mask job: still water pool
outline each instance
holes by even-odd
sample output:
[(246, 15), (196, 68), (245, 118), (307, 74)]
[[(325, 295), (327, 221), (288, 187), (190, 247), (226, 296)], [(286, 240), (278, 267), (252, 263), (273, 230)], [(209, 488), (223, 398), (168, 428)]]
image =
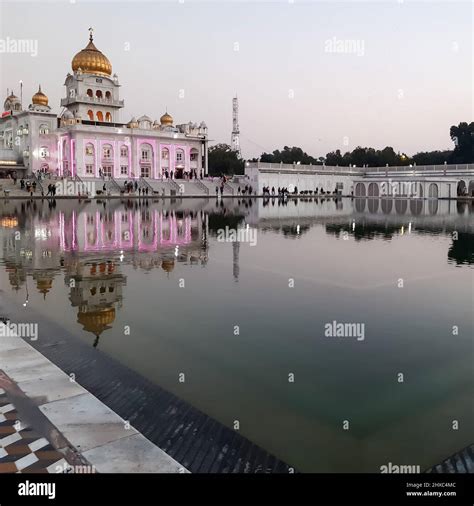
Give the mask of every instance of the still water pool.
[(227, 201), (180, 199), (169, 201), (50, 202), (0, 202), (0, 297), (13, 301), (25, 320), (32, 310), (129, 367), (231, 428), (238, 421), (241, 434), (297, 469), (308, 472), (380, 472), (380, 466), (391, 464), (419, 465), (423, 471), (473, 442), (473, 326), (474, 206), (450, 201), (306, 200), (282, 202), (277, 200)]

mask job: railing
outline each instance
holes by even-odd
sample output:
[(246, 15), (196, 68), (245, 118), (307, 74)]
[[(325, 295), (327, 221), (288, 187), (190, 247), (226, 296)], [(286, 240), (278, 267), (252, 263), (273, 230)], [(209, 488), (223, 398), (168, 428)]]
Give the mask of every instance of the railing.
[(309, 165), (296, 163), (292, 164), (277, 163), (259, 162), (247, 162), (246, 168), (252, 168), (276, 170), (293, 171), (301, 172), (306, 171), (326, 171), (331, 172), (338, 171), (352, 173), (361, 173), (362, 169), (357, 167), (335, 166), (327, 166), (323, 164), (319, 165), (319, 164), (314, 165), (310, 164)]
[(227, 188), (231, 193), (231, 195), (234, 195), (234, 188), (226, 182), (224, 185), (224, 188)]
[(453, 164), (431, 165), (394, 166), (366, 167), (329, 166), (325, 165), (299, 164), (270, 163), (264, 162), (248, 162), (246, 167), (251, 168), (278, 170), (288, 170), (303, 171), (307, 170), (342, 171), (362, 173), (373, 172), (398, 171), (449, 171), (474, 171), (474, 164)]
[(474, 171), (474, 164), (440, 164), (436, 165), (423, 165), (401, 166), (370, 167), (365, 167), (364, 170), (365, 173), (370, 172), (381, 172), (392, 171), (399, 172), (434, 171)]
[(153, 188), (144, 177), (140, 177), (139, 182), (139, 187), (142, 188), (148, 188), (151, 194), (153, 194)]
[(170, 184), (172, 188), (173, 187), (179, 194), (180, 190), (180, 185), (173, 179), (169, 179), (167, 180)]
[(84, 102), (107, 106), (113, 106), (124, 107), (124, 100), (117, 100), (109, 99), (105, 98), (91, 97), (87, 95), (79, 95), (74, 97), (69, 97), (61, 99), (61, 106), (66, 106), (72, 103), (78, 102)]
[(196, 178), (195, 182), (198, 188), (204, 190), (205, 194), (208, 195), (209, 195), (209, 189), (201, 180), (197, 179)]
[(120, 193), (123, 189), (117, 182), (113, 176), (110, 177), (110, 182), (114, 183), (111, 185)]
[(81, 193), (88, 196), (88, 197), (92, 196), (89, 191), (89, 188), (87, 184), (82, 179), (77, 173), (74, 178), (74, 180), (80, 184)]

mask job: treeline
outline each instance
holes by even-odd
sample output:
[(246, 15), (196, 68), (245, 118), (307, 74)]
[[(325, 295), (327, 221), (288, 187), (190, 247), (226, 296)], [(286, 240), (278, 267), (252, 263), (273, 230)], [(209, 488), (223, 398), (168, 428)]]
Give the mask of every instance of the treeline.
[(455, 146), (453, 150), (420, 152), (410, 156), (405, 153), (395, 152), (392, 147), (388, 146), (380, 150), (369, 147), (358, 146), (354, 150), (343, 153), (339, 150), (332, 151), (323, 156), (317, 158), (308, 154), (298, 147), (290, 147), (286, 146), (281, 150), (276, 150), (271, 153), (263, 153), (259, 158), (255, 158), (249, 161), (258, 161), (272, 163), (278, 163), (325, 164), (329, 166), (367, 166), (371, 167), (388, 165), (393, 166), (402, 165), (435, 165), (447, 163), (474, 163), (474, 122), (469, 123), (463, 122), (450, 128), (450, 136)]

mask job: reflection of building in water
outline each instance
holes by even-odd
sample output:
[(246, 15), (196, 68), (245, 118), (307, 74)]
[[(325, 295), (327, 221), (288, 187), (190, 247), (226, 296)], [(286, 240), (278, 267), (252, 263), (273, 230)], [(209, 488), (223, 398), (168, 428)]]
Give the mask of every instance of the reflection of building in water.
[(21, 265), (17, 265), (15, 262), (11, 262), (7, 261), (5, 264), (5, 268), (8, 273), (9, 282), (13, 290), (17, 291), (21, 289), (21, 287), (25, 284), (26, 280), (26, 271)]
[(78, 308), (77, 322), (81, 324), (84, 330), (97, 336), (93, 346), (97, 346), (101, 334), (106, 330), (111, 328), (115, 318), (116, 303), (121, 308), (122, 298), (122, 288), (126, 282), (125, 276), (121, 274), (117, 265), (111, 261), (101, 261), (97, 262), (77, 263), (74, 267), (69, 269), (69, 273), (65, 278), (66, 285), (70, 287), (70, 299), (72, 306)]
[(36, 282), (36, 286), (39, 293), (43, 294), (43, 298), (46, 299), (46, 295), (51, 291), (53, 285), (54, 273), (50, 271), (46, 270), (35, 270), (33, 273), (33, 278)]
[(65, 283), (70, 289), (70, 302), (77, 310), (77, 321), (85, 331), (94, 334), (96, 347), (102, 333), (111, 328), (122, 303), (122, 288), (125, 284), (125, 277), (120, 271), (120, 266), (127, 263), (143, 270), (160, 269), (166, 276), (171, 276), (178, 264), (193, 265), (206, 265), (208, 256), (207, 216), (199, 210), (159, 210), (146, 206), (130, 209), (118, 202), (104, 209), (90, 206), (80, 211), (64, 202), (59, 209), (48, 209), (47, 203), (39, 203), (36, 209), (27, 210), (13, 202), (7, 206), (11, 212), (0, 221), (0, 247), (11, 287), (15, 290), (25, 290), (25, 301), (29, 300), (28, 287), (28, 276), (33, 278), (33, 284), (44, 299), (54, 288), (54, 277), (65, 271)]
[(121, 208), (117, 210), (86, 211), (79, 214), (71, 213), (67, 218), (62, 212), (60, 222), (61, 246), (67, 251), (93, 252), (104, 251), (156, 252), (163, 249), (181, 247), (201, 248), (201, 237), (203, 233), (203, 221), (194, 213), (165, 212), (147, 208), (134, 211)]

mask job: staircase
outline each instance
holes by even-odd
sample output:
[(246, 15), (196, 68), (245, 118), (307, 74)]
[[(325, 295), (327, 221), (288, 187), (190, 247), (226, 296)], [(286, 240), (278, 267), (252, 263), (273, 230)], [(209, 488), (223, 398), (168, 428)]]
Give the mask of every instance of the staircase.
[(195, 179), (195, 183), (197, 187), (203, 190), (206, 195), (209, 195), (210, 192), (209, 189), (201, 180), (197, 179), (196, 181)]

